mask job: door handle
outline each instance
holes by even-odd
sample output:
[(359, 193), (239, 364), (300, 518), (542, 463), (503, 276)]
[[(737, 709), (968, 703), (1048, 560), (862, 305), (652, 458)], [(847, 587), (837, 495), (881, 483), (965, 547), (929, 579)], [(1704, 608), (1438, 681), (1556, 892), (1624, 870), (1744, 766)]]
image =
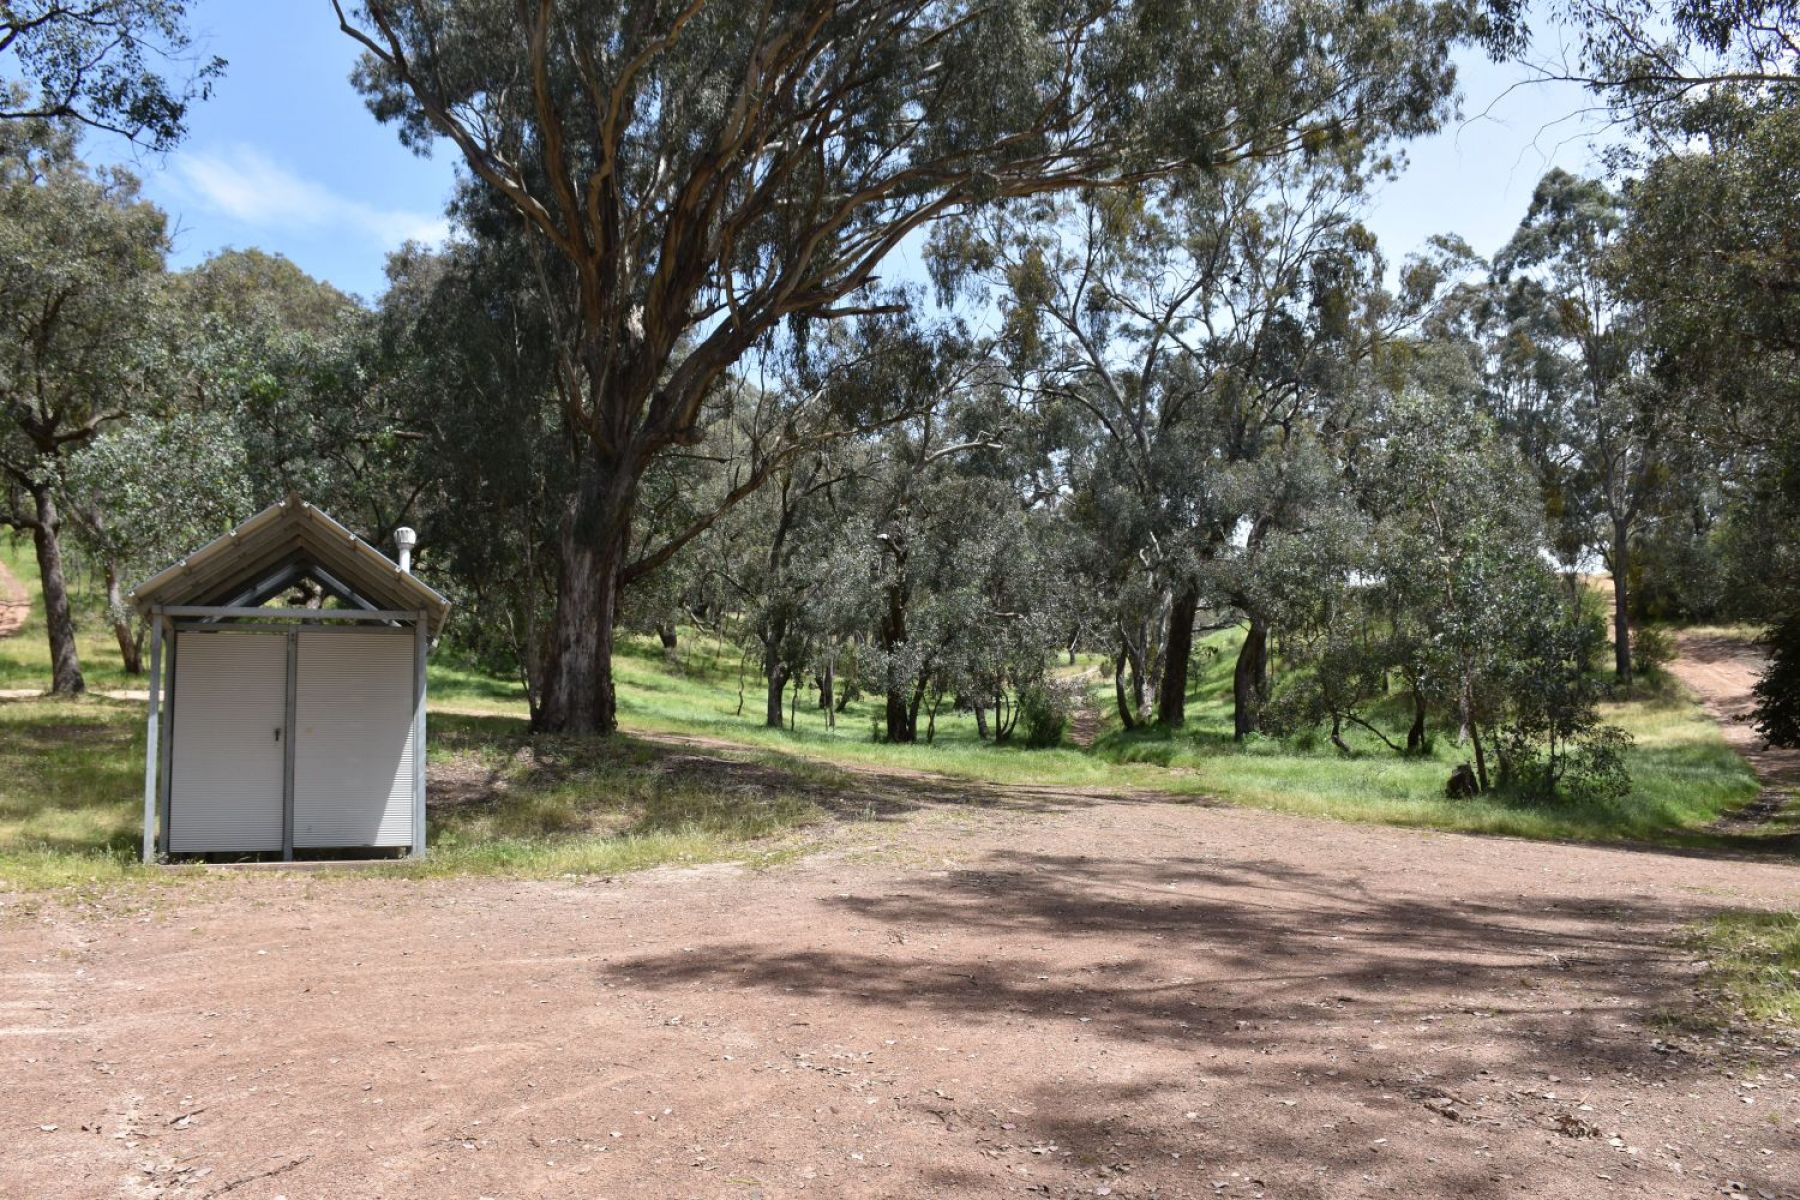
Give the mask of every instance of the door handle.
[(282, 732), (280, 727), (276, 727), (273, 731), (274, 739), (278, 744), (281, 738)]

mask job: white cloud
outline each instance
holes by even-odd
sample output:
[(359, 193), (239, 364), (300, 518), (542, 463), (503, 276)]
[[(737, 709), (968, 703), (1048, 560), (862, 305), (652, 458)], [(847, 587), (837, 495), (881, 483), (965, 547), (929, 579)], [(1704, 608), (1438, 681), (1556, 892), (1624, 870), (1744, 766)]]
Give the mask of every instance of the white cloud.
[(225, 151), (198, 151), (181, 154), (175, 168), (185, 188), (200, 202), (221, 214), (261, 229), (290, 231), (342, 229), (359, 232), (389, 247), (410, 239), (439, 244), (448, 237), (448, 223), (441, 214), (379, 208), (335, 192), (325, 186), (295, 174), (253, 147), (237, 146)]

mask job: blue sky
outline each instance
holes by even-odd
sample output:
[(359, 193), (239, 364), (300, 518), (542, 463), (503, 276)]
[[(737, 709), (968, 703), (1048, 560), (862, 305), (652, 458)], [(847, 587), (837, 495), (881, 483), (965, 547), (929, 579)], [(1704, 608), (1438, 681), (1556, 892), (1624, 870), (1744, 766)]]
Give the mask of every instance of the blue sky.
[(283, 253), (309, 272), (370, 300), (384, 289), (384, 256), (409, 238), (440, 240), (446, 231), (443, 210), (455, 173), (448, 153), (423, 160), (400, 145), (393, 128), (377, 123), (347, 79), (356, 57), (355, 45), (338, 30), (328, 0), (201, 0), (190, 7), (190, 27), (202, 52), (225, 57), (230, 63), (211, 100), (191, 108), (188, 140), (166, 156), (135, 154), (115, 138), (94, 136), (87, 147), (91, 156), (122, 161), (142, 177), (146, 194), (169, 213), (174, 234), (173, 266), (188, 266), (220, 248), (254, 246)]
[[(370, 300), (382, 291), (384, 255), (410, 237), (433, 241), (444, 235), (443, 206), (454, 178), (454, 157), (445, 150), (423, 160), (401, 146), (392, 128), (376, 123), (347, 79), (357, 54), (353, 43), (338, 31), (327, 0), (199, 0), (191, 7), (191, 25), (202, 50), (230, 60), (213, 98), (193, 109), (188, 141), (165, 157), (134, 154), (114, 138), (94, 137), (88, 154), (126, 162), (143, 178), (147, 195), (170, 213), (174, 232), (173, 266), (188, 266), (220, 248), (257, 246), (284, 254), (311, 273)], [(1467, 53), (1459, 58), (1465, 96), (1463, 117), (1435, 136), (1408, 144), (1406, 173), (1375, 192), (1366, 218), (1394, 262), (1438, 232), (1458, 232), (1484, 255), (1498, 249), (1521, 218), (1538, 177), (1553, 164), (1580, 171), (1589, 165), (1588, 126), (1568, 118), (1588, 103), (1580, 90), (1562, 84), (1516, 87), (1521, 72)], [(890, 276), (920, 277), (916, 261), (894, 263)]]

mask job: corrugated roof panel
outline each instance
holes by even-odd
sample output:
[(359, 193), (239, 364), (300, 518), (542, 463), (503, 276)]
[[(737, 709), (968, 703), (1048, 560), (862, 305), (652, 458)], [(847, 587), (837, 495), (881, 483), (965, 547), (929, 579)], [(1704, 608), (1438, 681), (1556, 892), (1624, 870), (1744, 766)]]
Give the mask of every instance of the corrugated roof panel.
[(140, 614), (157, 605), (216, 605), (290, 561), (303, 560), (317, 564), (378, 609), (426, 611), (429, 632), (436, 637), (452, 608), (443, 596), (316, 507), (292, 495), (149, 578), (132, 590), (130, 597)]

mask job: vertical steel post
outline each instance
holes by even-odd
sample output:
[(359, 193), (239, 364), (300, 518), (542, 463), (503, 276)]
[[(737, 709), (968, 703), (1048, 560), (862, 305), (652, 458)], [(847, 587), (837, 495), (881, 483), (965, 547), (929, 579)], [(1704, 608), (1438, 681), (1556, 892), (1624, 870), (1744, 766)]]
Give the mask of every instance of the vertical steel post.
[(146, 735), (142, 852), (142, 861), (147, 865), (155, 858), (159, 755), (161, 743), (160, 719), (160, 695), (162, 688), (162, 659), (163, 627), (160, 613), (153, 613), (152, 620), (148, 708)]
[(287, 634), (283, 763), (282, 857), (284, 861), (292, 861), (294, 856), (295, 779), (295, 747), (299, 634), (297, 630)]
[(427, 695), (426, 662), (428, 651), (428, 619), (426, 611), (419, 611), (415, 621), (415, 655), (413, 739), (414, 743), (413, 830), (410, 857), (421, 858), (425, 855), (427, 842), (425, 765), (426, 751), (426, 701)]
[(179, 638), (173, 621), (165, 615), (158, 614), (155, 618), (164, 628), (165, 656), (163, 681), (161, 745), (158, 749), (158, 761), (160, 824), (160, 838), (165, 854), (171, 842), (172, 818), (172, 752), (177, 706), (176, 688), (179, 669)]

